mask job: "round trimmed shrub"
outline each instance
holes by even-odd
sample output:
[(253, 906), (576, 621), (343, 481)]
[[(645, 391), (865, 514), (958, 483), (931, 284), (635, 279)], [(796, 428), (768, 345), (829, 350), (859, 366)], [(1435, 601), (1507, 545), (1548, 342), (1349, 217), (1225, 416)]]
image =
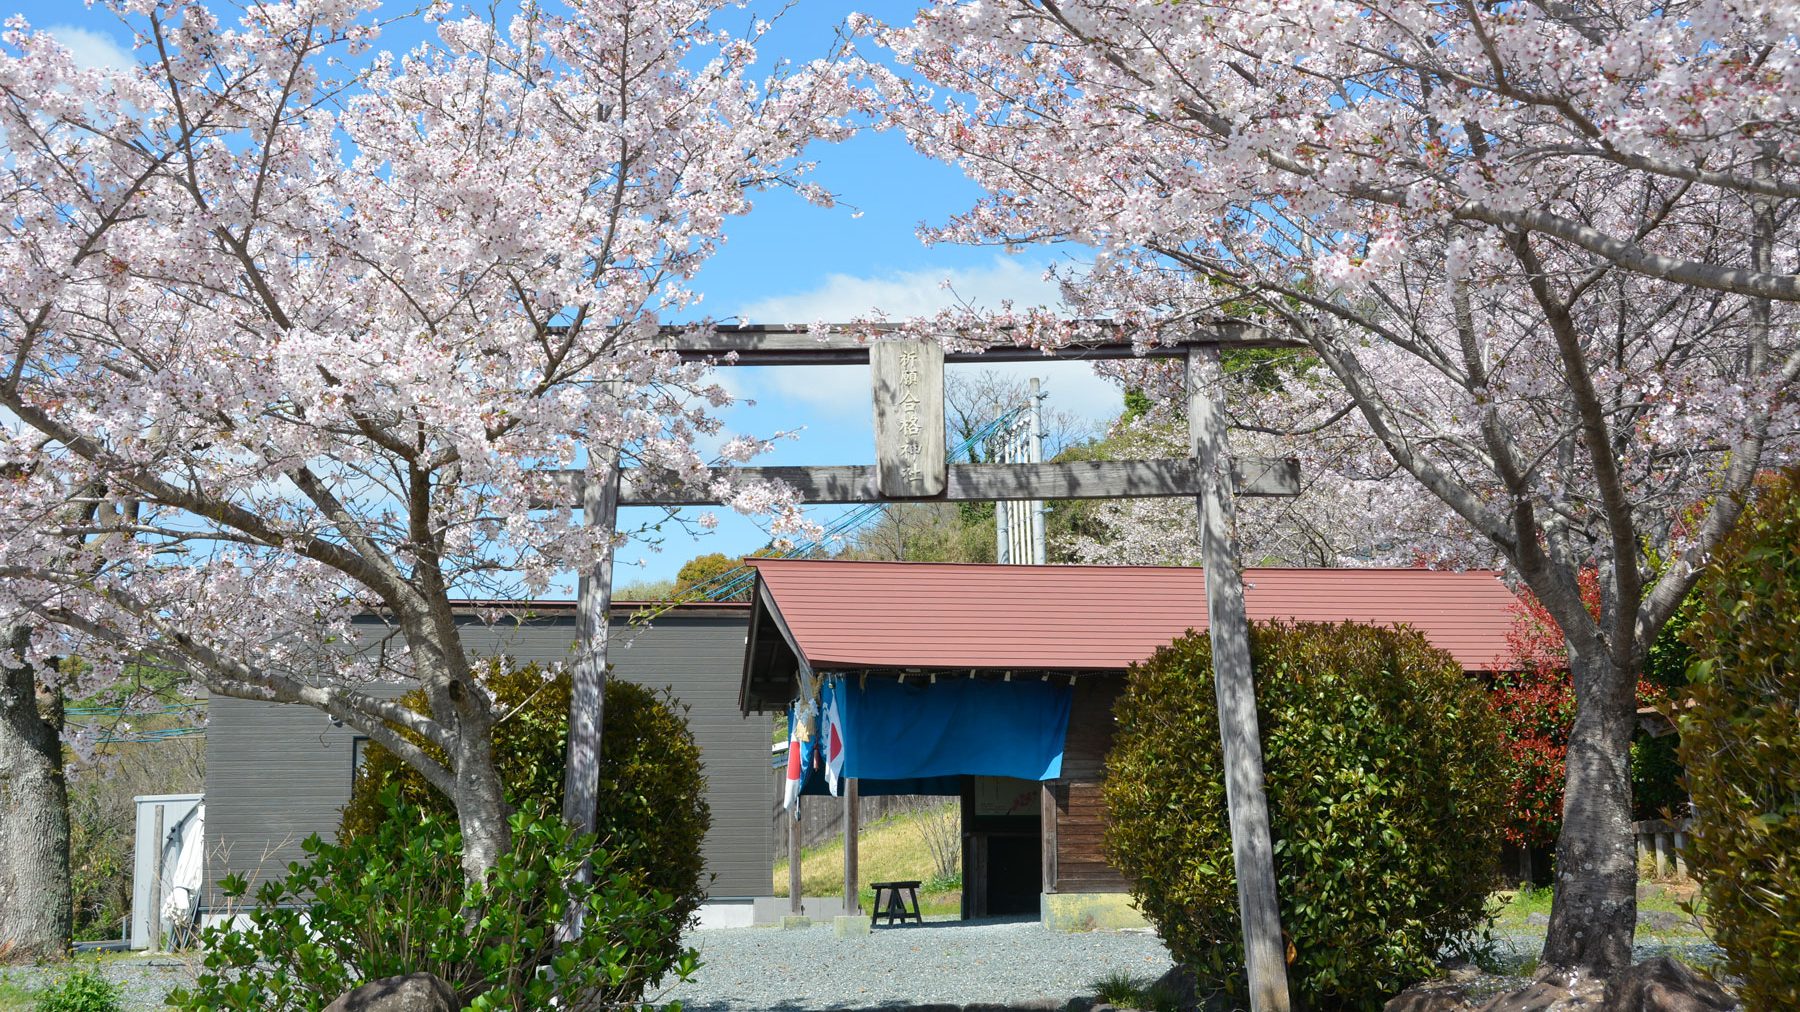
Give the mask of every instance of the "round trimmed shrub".
[[(610, 869), (647, 889), (671, 895), (677, 924), (687, 924), (706, 893), (702, 844), (711, 822), (701, 756), (686, 719), (686, 707), (667, 695), (630, 683), (610, 678), (605, 685), (597, 833), (598, 844), (608, 855)], [(539, 803), (561, 810), (570, 680), (566, 672), (552, 674), (534, 663), (515, 668), (495, 659), (482, 679), (506, 715), (494, 728), (494, 760), (511, 805)], [(402, 802), (433, 813), (454, 814), (451, 802), (408, 765), (373, 741), (368, 743), (340, 824), (339, 839), (343, 843), (374, 832), (390, 814), (382, 793), (392, 787)], [(426, 705), (421, 692), (402, 697), (409, 706), (423, 711)], [(434, 759), (445, 761), (440, 748), (413, 737)], [(670, 951), (678, 950), (678, 939), (669, 939)]]
[(1697, 820), (1685, 855), (1690, 871), (1702, 883), (1708, 927), (1725, 952), (1727, 969), (1745, 981), (1739, 995), (1749, 1011), (1800, 1008), (1800, 547), (1800, 469), (1792, 469), (1760, 490), (1696, 589), (1699, 608), (1682, 635), (1697, 657), (1689, 669), (1691, 705), (1680, 718), (1680, 751)]
[[(1273, 624), (1252, 627), (1251, 646), (1283, 928), (1290, 946), (1289, 987), (1305, 1008), (1374, 1009), (1405, 986), (1430, 974), (1444, 949), (1471, 938), (1486, 924), (1504, 797), (1502, 729), (1483, 692), (1452, 657), (1414, 631), (1353, 624)], [(1237, 996), (1243, 992), (1243, 958), (1209, 639), (1192, 631), (1131, 669), (1115, 710), (1116, 734), (1103, 790), (1110, 817), (1104, 841), (1110, 861), (1133, 881), (1133, 895), (1175, 956), (1206, 987)]]

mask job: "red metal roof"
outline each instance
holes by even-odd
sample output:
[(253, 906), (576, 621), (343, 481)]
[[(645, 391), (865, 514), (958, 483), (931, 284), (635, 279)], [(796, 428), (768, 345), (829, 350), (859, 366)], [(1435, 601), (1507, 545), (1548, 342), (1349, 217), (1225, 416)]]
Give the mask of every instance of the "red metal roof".
[[(898, 668), (1058, 670), (1122, 669), (1188, 630), (1207, 628), (1204, 571), (1184, 567), (1038, 566), (823, 561), (753, 558), (744, 560), (754, 566), (800, 651), (814, 668)], [(1503, 653), (1514, 597), (1494, 571), (1268, 568), (1245, 572), (1247, 610), (1252, 620), (1355, 621), (1413, 626), (1470, 670), (1489, 670)]]

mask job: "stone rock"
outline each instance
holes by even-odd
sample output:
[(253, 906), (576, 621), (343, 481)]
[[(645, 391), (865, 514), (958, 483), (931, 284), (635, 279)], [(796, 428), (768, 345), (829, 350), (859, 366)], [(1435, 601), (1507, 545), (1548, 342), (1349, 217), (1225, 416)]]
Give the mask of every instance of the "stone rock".
[(1639, 914), (1639, 929), (1648, 929), (1654, 931), (1669, 931), (1678, 929), (1688, 922), (1681, 914), (1665, 911), (1650, 911)]
[(1590, 980), (1572, 981), (1548, 975), (1524, 987), (1496, 995), (1484, 1005), (1479, 1006), (1478, 1012), (1576, 1012), (1581, 1009), (1599, 1012), (1605, 986), (1601, 982)]
[(342, 995), (325, 1008), (324, 1012), (459, 1012), (464, 1007), (451, 985), (432, 974), (421, 972), (371, 981)]
[(1193, 974), (1184, 967), (1177, 965), (1167, 971), (1147, 988), (1149, 992), (1166, 998), (1178, 1009), (1187, 1012), (1200, 1008), (1200, 1004), (1197, 981)]
[(1423, 984), (1410, 988), (1391, 999), (1383, 1006), (1383, 1012), (1457, 1012), (1466, 1008), (1467, 988), (1455, 984), (1441, 981)]
[(1440, 963), (1439, 967), (1445, 981), (1454, 984), (1466, 984), (1474, 981), (1483, 975), (1481, 969), (1469, 960), (1461, 958), (1451, 958)]
[(1664, 956), (1626, 968), (1606, 983), (1603, 1012), (1724, 1012), (1738, 1007), (1737, 1001), (1713, 981), (1671, 958)]

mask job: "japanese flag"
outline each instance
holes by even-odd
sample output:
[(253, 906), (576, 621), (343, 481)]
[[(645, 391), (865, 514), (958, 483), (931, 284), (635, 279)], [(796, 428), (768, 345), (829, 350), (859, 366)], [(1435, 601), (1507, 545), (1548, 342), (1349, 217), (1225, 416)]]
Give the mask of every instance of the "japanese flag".
[(834, 687), (830, 692), (824, 716), (824, 739), (825, 773), (830, 793), (834, 796), (840, 795), (840, 784), (845, 755), (845, 742), (839, 700), (839, 691)]
[(799, 732), (800, 722), (796, 719), (795, 708), (789, 707), (789, 732), (787, 746), (787, 757), (784, 805), (795, 819), (799, 818), (798, 804), (805, 774), (802, 743)]

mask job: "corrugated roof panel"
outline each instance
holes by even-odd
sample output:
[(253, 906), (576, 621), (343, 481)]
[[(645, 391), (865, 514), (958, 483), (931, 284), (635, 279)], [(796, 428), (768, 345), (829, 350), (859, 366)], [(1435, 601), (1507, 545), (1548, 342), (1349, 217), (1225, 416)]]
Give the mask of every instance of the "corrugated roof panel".
[[(814, 667), (1045, 669), (1121, 669), (1189, 630), (1207, 626), (1204, 574), (1201, 569), (1172, 567), (1036, 566), (747, 559), (758, 571), (802, 651)], [(1492, 570), (1449, 572), (1414, 569), (1249, 569), (1245, 574), (1247, 609), (1252, 620), (1353, 621), (1412, 625), (1470, 670), (1489, 670), (1504, 653), (1514, 597)]]

